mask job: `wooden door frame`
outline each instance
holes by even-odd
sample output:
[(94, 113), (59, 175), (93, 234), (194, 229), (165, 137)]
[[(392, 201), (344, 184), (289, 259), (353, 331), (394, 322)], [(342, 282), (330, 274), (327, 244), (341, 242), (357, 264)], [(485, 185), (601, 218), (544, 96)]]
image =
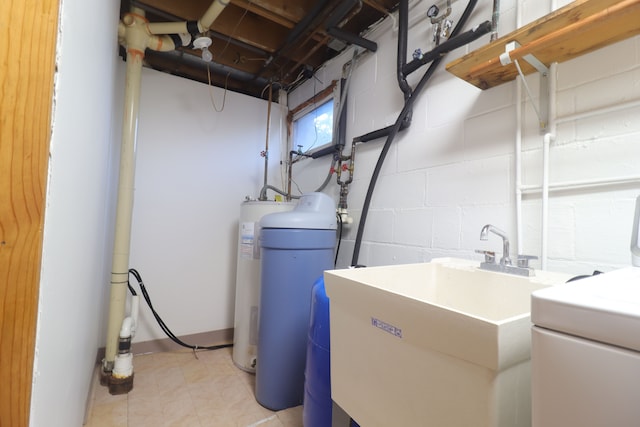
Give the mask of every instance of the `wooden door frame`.
[(55, 60), (59, 10), (59, 0), (1, 0), (0, 5), (0, 410), (0, 427), (27, 427), (29, 422), (39, 291), (44, 217), (54, 84)]

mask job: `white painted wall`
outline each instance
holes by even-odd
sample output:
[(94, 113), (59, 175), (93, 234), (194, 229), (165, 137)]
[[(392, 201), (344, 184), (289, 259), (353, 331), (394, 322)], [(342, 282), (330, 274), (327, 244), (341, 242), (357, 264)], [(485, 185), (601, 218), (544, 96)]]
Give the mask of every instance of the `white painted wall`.
[[(215, 112), (206, 85), (151, 70), (145, 68), (142, 78), (141, 111), (139, 124), (135, 198), (132, 231), (131, 266), (140, 272), (156, 309), (177, 336), (233, 328), (234, 322), (235, 276), (240, 205), (246, 196), (257, 198), (263, 183), (264, 158), (259, 155), (265, 146), (268, 102), (228, 91), (223, 112)], [(283, 186), (279, 172), (280, 145), (282, 141), (281, 107), (273, 103), (270, 133), (270, 185)], [(140, 342), (166, 338), (145, 303), (141, 301), (141, 325), (133, 341)], [(211, 88), (212, 95), (218, 109), (222, 107), (223, 89)]]
[[(45, 226), (40, 301), (30, 425), (81, 425), (98, 348), (104, 347), (112, 250), (117, 174), (120, 147), (125, 64), (118, 59), (116, 37), (118, 9), (113, 3), (66, 1), (62, 4), (57, 81)], [(244, 196), (257, 197), (263, 181), (264, 159), (260, 154), (266, 141), (267, 102), (228, 92), (222, 113), (213, 110), (207, 86), (144, 68), (142, 82), (131, 264), (142, 273), (157, 310), (177, 335), (233, 328), (238, 214)], [(280, 106), (273, 104), (270, 135), (270, 185), (283, 186), (279, 172), (280, 144), (284, 142)], [(146, 306), (141, 306), (141, 325), (135, 342), (165, 338)], [(213, 87), (212, 94), (218, 108), (222, 105), (223, 91)]]
[[(116, 65), (117, 5), (108, 2), (67, 0), (62, 5), (62, 20), (48, 194), (45, 221), (41, 290), (31, 418), (31, 425), (80, 425), (97, 348), (104, 346), (104, 324), (111, 255), (114, 201), (113, 187), (120, 133), (123, 64)], [(232, 328), (237, 222), (240, 204), (245, 195), (256, 197), (262, 184), (262, 157), (266, 128), (266, 103), (228, 92), (224, 113), (214, 113), (204, 85), (145, 69), (143, 75), (131, 264), (142, 273), (157, 309), (178, 335)], [(412, 127), (397, 138), (382, 171), (369, 216), (360, 262), (371, 265), (426, 261), (438, 255), (476, 258), (475, 248), (500, 249), (499, 241), (479, 242), (480, 227), (489, 222), (515, 235), (514, 188), (515, 82), (482, 92), (440, 69), (416, 104)], [(554, 195), (551, 202), (550, 269), (580, 274), (629, 264), (629, 237), (635, 196), (640, 192), (636, 185)], [(552, 148), (552, 181), (640, 173), (638, 158), (640, 127), (637, 109), (559, 125), (557, 142)], [(634, 38), (558, 66), (558, 114), (563, 115), (640, 98), (640, 39)], [(395, 78), (396, 36), (385, 21), (369, 36), (380, 44), (378, 54), (363, 58), (354, 74), (349, 101), (348, 139), (393, 123), (403, 103)], [(359, 146), (355, 178), (349, 201), (352, 214), (357, 218), (382, 141)], [(539, 184), (541, 142), (530, 106), (525, 106), (525, 183)], [(328, 159), (296, 163), (295, 180), (303, 191), (312, 191), (322, 182), (328, 169)], [(539, 255), (539, 197), (526, 198), (524, 251)], [(270, 168), (277, 169), (283, 130), (278, 107), (273, 110)], [(144, 306), (137, 341), (164, 338)], [(342, 64), (352, 55), (348, 51), (320, 71), (319, 78), (323, 83), (339, 77)], [(548, 13), (547, 2), (524, 1), (524, 23)], [(515, 28), (515, 0), (503, 1), (502, 32)], [(356, 225), (347, 232), (341, 248), (340, 265), (349, 265)], [(428, 29), (412, 28), (409, 48), (425, 47)], [(308, 83), (291, 95), (291, 107), (308, 98), (315, 88)], [(469, 27), (489, 18), (490, 0), (483, 0)], [(281, 187), (280, 174), (272, 169), (270, 183)], [(214, 98), (220, 106), (222, 91), (214, 88)], [(326, 191), (337, 197), (337, 187), (333, 184)], [(446, 59), (452, 59), (467, 51), (463, 48)], [(536, 91), (536, 76), (528, 80)], [(410, 80), (416, 83), (420, 70)]]
[[(479, 241), (480, 228), (489, 222), (507, 231), (512, 240), (513, 256), (516, 248), (514, 146), (517, 125), (515, 109), (516, 82), (508, 83), (483, 92), (445, 71), (444, 64), (487, 42), (487, 35), (469, 47), (459, 49), (448, 56), (415, 104), (412, 127), (397, 137), (388, 155), (375, 191), (367, 221), (359, 262), (368, 265), (378, 265), (427, 261), (440, 255), (479, 259), (474, 249), (502, 250), (498, 236), (491, 237), (487, 243)], [(589, 275), (595, 268), (605, 271), (630, 264), (629, 247), (635, 197), (640, 193), (640, 183), (596, 189), (553, 193), (550, 201), (549, 270)], [(640, 120), (640, 107), (561, 124), (551, 151), (551, 182), (640, 174)], [(557, 109), (560, 116), (640, 99), (640, 38), (636, 37), (559, 65), (557, 73)], [(402, 96), (396, 82), (396, 35), (387, 19), (367, 36), (379, 44), (378, 53), (362, 57), (354, 73), (349, 95), (348, 139), (393, 124), (402, 107)], [(350, 265), (357, 225), (371, 174), (384, 140), (358, 146), (355, 178), (349, 197), (350, 211), (357, 221), (350, 228), (341, 247), (340, 266)], [(541, 156), (542, 138), (538, 133), (537, 120), (529, 102), (524, 101), (525, 119), (523, 124), (524, 184), (541, 184)], [(525, 253), (540, 256), (540, 196), (532, 195), (525, 197), (523, 208), (523, 247)], [(550, 1), (502, 1), (501, 34), (516, 28), (516, 4), (521, 5), (524, 25), (550, 12)], [(318, 71), (318, 80), (307, 82), (290, 95), (290, 106), (294, 107), (322, 89), (318, 81), (326, 83), (341, 77), (342, 65), (353, 56), (349, 50)], [(328, 167), (329, 159), (296, 163), (294, 177), (302, 191), (310, 191), (321, 181)], [(416, 48), (429, 51), (430, 27), (423, 22), (409, 30), (409, 54)], [(467, 28), (491, 18), (491, 0), (481, 0)], [(538, 75), (527, 78), (534, 94), (538, 94)], [(413, 18), (431, 3), (422, 1), (410, 14)], [(425, 71), (424, 67), (409, 78), (413, 87)], [(454, 15), (459, 16), (466, 1), (454, 3)], [(337, 198), (338, 188), (333, 183), (326, 191)], [(558, 6), (570, 3), (559, 0)]]
[(30, 423), (34, 427), (55, 425), (64, 426), (81, 426), (98, 347), (104, 346), (104, 322), (109, 278), (112, 240), (113, 176), (114, 141), (119, 141), (119, 131), (111, 126), (115, 115), (120, 115), (119, 107), (114, 113), (115, 67), (117, 59), (116, 32), (119, 8), (117, 3), (94, 0), (65, 0), (61, 5), (54, 112), (44, 230), (44, 237)]

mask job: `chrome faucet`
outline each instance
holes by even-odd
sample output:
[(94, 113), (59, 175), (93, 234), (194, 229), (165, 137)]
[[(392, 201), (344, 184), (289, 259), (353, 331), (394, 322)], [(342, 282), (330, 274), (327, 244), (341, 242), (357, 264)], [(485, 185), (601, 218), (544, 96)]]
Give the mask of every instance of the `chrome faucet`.
[(503, 254), (498, 265), (495, 261), (495, 253), (491, 251), (481, 250), (476, 250), (476, 252), (484, 254), (485, 260), (480, 264), (480, 268), (486, 270), (526, 276), (530, 276), (534, 274), (534, 270), (529, 267), (529, 261), (537, 258), (536, 256), (522, 255), (517, 255), (517, 265), (513, 266), (509, 255), (510, 251), (510, 247), (509, 240), (505, 232), (492, 225), (488, 224), (482, 228), (480, 235), (480, 240), (486, 241), (490, 232), (495, 234), (502, 238), (503, 242)]
[(497, 235), (502, 238), (503, 242), (503, 255), (500, 261), (500, 265), (511, 265), (511, 260), (509, 256), (510, 248), (509, 240), (505, 232), (498, 228), (490, 224), (486, 224), (482, 229), (480, 235), (480, 240), (487, 241), (489, 232), (491, 232)]

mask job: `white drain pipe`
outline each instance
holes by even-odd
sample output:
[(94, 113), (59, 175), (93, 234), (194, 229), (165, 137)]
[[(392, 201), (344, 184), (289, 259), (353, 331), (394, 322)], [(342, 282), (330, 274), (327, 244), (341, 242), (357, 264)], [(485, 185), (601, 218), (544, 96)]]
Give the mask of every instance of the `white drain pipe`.
[(215, 20), (226, 6), (228, 5), (230, 0), (215, 0), (212, 3), (199, 20), (195, 22), (175, 22), (149, 23), (148, 27), (151, 34), (175, 34), (192, 33), (195, 31), (203, 33), (210, 29), (211, 26)]
[[(103, 374), (109, 374), (113, 371), (114, 363), (118, 349), (119, 336), (124, 318), (127, 290), (135, 173), (135, 163), (141, 75), (145, 48), (161, 51), (170, 51), (175, 49), (175, 43), (171, 37), (164, 35), (156, 35), (151, 32), (143, 9), (132, 7), (131, 12), (124, 16), (118, 28), (119, 42), (124, 45), (127, 51), (127, 59), (125, 85), (124, 112), (117, 202), (113, 256), (105, 357), (103, 361)], [(198, 22), (198, 26), (207, 30), (229, 2), (215, 0)], [(187, 27), (186, 23), (182, 23), (183, 27)]]

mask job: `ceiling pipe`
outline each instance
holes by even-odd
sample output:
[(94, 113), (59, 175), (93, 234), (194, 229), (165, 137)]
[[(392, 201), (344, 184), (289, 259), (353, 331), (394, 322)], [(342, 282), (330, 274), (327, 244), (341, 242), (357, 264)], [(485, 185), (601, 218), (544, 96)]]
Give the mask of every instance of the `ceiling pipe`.
[[(124, 394), (133, 388), (133, 372), (124, 378), (113, 372), (125, 310), (129, 269), (129, 262), (134, 189), (137, 130), (139, 114), (140, 86), (143, 62), (146, 49), (165, 51), (173, 50), (176, 46), (175, 38), (150, 33), (144, 10), (132, 6), (131, 12), (125, 15), (118, 27), (119, 42), (124, 45), (127, 53), (124, 104), (124, 110), (115, 227), (114, 243), (112, 263), (105, 357), (102, 362), (101, 385), (108, 385), (110, 394)], [(208, 29), (227, 3), (220, 0), (215, 0), (198, 22)]]
[[(328, 34), (324, 39), (312, 46), (302, 58), (296, 62), (296, 64), (289, 70), (294, 70), (302, 65), (320, 48), (324, 45), (328, 44), (331, 38)], [(341, 12), (342, 17), (335, 12), (329, 17), (329, 20), (335, 20), (335, 22), (347, 22), (358, 13), (360, 9), (351, 7), (346, 9), (346, 11)], [(312, 30), (310, 35), (305, 38), (301, 45), (305, 45), (308, 41), (312, 39), (313, 34), (320, 32), (323, 24), (319, 24), (321, 25)], [(284, 74), (284, 79), (289, 78), (290, 73)], [(280, 71), (284, 70), (284, 65), (280, 67)], [(351, 12), (347, 15), (344, 14), (351, 9)], [(342, 5), (338, 8), (344, 10)]]
[(208, 63), (201, 60), (199, 56), (192, 55), (176, 49), (172, 51), (154, 52), (146, 54), (149, 59), (158, 58), (186, 65), (206, 72), (208, 65), (211, 72), (225, 77), (228, 75), (234, 79), (248, 83), (252, 83), (257, 88), (263, 89), (270, 81), (265, 78), (254, 79), (254, 74), (236, 69), (213, 61)]
[[(362, 0), (348, 0), (340, 3), (339, 5), (330, 16), (325, 25), (327, 33), (338, 40), (358, 46), (362, 47), (372, 52), (377, 52), (377, 43), (341, 29), (341, 28), (349, 19), (360, 11), (362, 7)], [(354, 10), (348, 19), (344, 18), (350, 10)]]
[(255, 76), (255, 78), (261, 77), (267, 69), (270, 64), (281, 56), (283, 52), (290, 48), (299, 37), (312, 26), (312, 24), (318, 17), (328, 4), (329, 0), (318, 0), (313, 7), (295, 26), (289, 33), (285, 40), (269, 58)]
[(212, 24), (229, 3), (229, 1), (219, 0), (214, 0), (199, 20), (195, 21), (169, 22), (149, 23), (148, 26), (150, 34), (180, 34), (187, 33), (193, 35), (206, 32), (210, 29)]

